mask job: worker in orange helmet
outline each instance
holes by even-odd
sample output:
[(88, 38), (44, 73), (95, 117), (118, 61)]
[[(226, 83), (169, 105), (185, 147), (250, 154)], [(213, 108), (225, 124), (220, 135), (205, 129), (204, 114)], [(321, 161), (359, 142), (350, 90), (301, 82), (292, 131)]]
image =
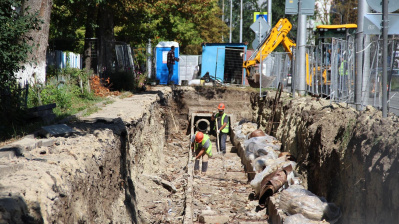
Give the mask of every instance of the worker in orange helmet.
[(217, 147), (218, 151), (224, 154), (226, 153), (226, 142), (227, 136), (229, 132), (229, 117), (228, 115), (224, 113), (225, 107), (226, 106), (222, 103), (221, 102), (218, 106), (218, 111), (219, 111), (215, 116), (215, 113), (212, 114), (211, 121), (215, 121), (215, 125), (214, 129), (219, 139), (219, 146), (217, 143)]
[(191, 143), (191, 148), (194, 152), (195, 156), (191, 159), (195, 160), (194, 169), (194, 174), (197, 175), (199, 174), (199, 165), (200, 159), (202, 156), (202, 167), (201, 172), (202, 170), (202, 175), (206, 175), (207, 170), (208, 166), (208, 161), (211, 156), (212, 158), (212, 145), (210, 139), (208, 135), (201, 132), (197, 132), (196, 134), (192, 136), (191, 140), (192, 144)]

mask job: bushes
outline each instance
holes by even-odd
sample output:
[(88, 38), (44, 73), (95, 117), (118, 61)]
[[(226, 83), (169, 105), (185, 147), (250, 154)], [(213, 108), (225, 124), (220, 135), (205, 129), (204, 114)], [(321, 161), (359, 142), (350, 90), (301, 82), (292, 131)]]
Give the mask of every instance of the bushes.
[(97, 101), (97, 98), (90, 92), (89, 81), (90, 73), (83, 70), (72, 68), (67, 68), (48, 74), (48, 78), (45, 85), (38, 84), (30, 88), (28, 99), (28, 106), (29, 108), (47, 104), (56, 103), (57, 107), (53, 111), (59, 116), (67, 116), (77, 112), (82, 109), (82, 106), (74, 107), (74, 105), (78, 105), (90, 101)]

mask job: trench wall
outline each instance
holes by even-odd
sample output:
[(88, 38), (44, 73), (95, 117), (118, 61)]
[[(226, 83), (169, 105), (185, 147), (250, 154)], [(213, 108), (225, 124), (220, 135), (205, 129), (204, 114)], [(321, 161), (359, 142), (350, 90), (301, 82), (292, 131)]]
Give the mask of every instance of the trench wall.
[[(52, 144), (45, 147), (36, 139), (28, 140), (29, 144), (23, 144), (27, 139), (17, 142), (9, 147), (19, 148), (17, 154), (10, 154), (6, 157), (0, 157), (0, 164), (7, 164), (9, 172), (3, 172), (0, 181), (0, 223), (145, 223), (137, 211), (139, 200), (136, 182), (138, 175), (144, 173), (158, 173), (162, 168), (162, 154), (169, 123), (165, 121), (167, 113), (164, 107), (171, 93), (161, 94), (156, 93), (123, 102), (119, 102), (105, 106), (105, 111), (115, 105), (122, 108), (131, 102), (133, 109), (140, 105), (140, 110), (136, 111), (128, 108), (126, 112), (121, 109), (116, 112), (113, 107), (107, 110), (116, 117), (106, 117), (102, 114), (68, 124), (78, 132), (74, 135), (69, 137), (50, 138)], [(2, 172), (5, 165), (0, 167)]]
[[(330, 104), (330, 101), (309, 97), (293, 99), (283, 93), (274, 119), (279, 122), (274, 125), (273, 133), (283, 144), (282, 150), (291, 152), (298, 160), (298, 170), (307, 185), (309, 190), (319, 196), (325, 197), (329, 202), (333, 202), (340, 207), (343, 213), (339, 223), (396, 223), (399, 218), (399, 204), (397, 200), (399, 193), (399, 174), (398, 157), (399, 139), (398, 135), (399, 127), (398, 118), (392, 114), (388, 118), (382, 119), (381, 112), (369, 107), (361, 112), (356, 111), (344, 104)], [(251, 101), (254, 110), (255, 120), (260, 114), (258, 122), (263, 130), (270, 119), (272, 105), (274, 104), (275, 92), (268, 92), (268, 96), (262, 99), (253, 94)]]
[(208, 87), (182, 87), (175, 89), (173, 93), (173, 97), (181, 114), (190, 115), (190, 113), (201, 111), (202, 112), (210, 112), (217, 111), (217, 107), (219, 103), (224, 103), (226, 107), (224, 112), (227, 114), (234, 114), (235, 121), (239, 121), (242, 119), (252, 120), (253, 115), (253, 111), (251, 107), (251, 103), (250, 98), (254, 93), (245, 89), (239, 88), (218, 88)]

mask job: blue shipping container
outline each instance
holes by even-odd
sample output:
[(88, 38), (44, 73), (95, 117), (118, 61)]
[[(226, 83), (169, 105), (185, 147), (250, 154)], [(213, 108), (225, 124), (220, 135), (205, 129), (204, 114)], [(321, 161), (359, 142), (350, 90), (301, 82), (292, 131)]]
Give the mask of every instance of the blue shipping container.
[[(169, 42), (160, 42), (156, 47), (155, 53), (156, 55), (156, 77), (159, 81), (160, 84), (167, 84), (167, 81), (169, 73), (167, 66), (167, 53), (171, 50), (171, 46), (175, 46), (175, 57), (179, 57), (179, 46), (177, 42), (167, 41)], [(179, 84), (179, 63), (175, 61), (175, 65), (173, 67), (173, 74), (171, 79), (174, 83), (175, 84)]]

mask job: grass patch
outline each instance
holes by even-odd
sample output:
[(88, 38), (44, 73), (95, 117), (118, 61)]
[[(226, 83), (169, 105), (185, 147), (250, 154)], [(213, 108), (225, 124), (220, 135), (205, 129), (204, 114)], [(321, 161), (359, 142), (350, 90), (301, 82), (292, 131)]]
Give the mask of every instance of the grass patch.
[(130, 92), (128, 91), (124, 92), (118, 97), (121, 99), (128, 98), (134, 95)]
[[(92, 74), (83, 70), (66, 68), (62, 70), (50, 70), (45, 84), (37, 84), (29, 88), (27, 106), (29, 108), (55, 103), (57, 106), (52, 110), (56, 116), (55, 122), (67, 117), (74, 115), (81, 111), (85, 111), (84, 114), (88, 115), (99, 110), (99, 108), (95, 105), (101, 102), (108, 104), (112, 102), (112, 100), (103, 97), (95, 96), (90, 90), (89, 79)], [(20, 138), (39, 129), (42, 126), (51, 124), (44, 124), (41, 119), (27, 119), (28, 112), (24, 110), (20, 110), (20, 115), (16, 118), (0, 123), (0, 141), (7, 141)]]

